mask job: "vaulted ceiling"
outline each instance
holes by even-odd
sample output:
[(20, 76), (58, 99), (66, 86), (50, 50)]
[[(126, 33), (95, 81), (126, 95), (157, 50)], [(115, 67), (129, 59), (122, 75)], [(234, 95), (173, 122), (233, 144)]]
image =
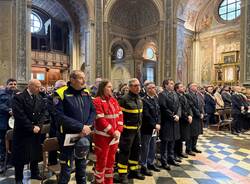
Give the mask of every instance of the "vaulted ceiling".
[(75, 26), (80, 25), (85, 23), (88, 18), (88, 12), (87, 14), (86, 4), (85, 0), (32, 0), (32, 5), (41, 9), (45, 11), (51, 16), (56, 19), (60, 21), (73, 23)]
[(118, 0), (112, 9), (110, 15), (110, 20), (111, 24), (124, 28), (135, 31), (151, 25), (157, 24), (159, 20), (159, 13), (153, 2), (150, 0)]
[(211, 1), (212, 0), (179, 0), (179, 2), (177, 8), (177, 18), (179, 18), (185, 21), (185, 27), (193, 31), (195, 30), (195, 26), (198, 18), (200, 14), (206, 7)]

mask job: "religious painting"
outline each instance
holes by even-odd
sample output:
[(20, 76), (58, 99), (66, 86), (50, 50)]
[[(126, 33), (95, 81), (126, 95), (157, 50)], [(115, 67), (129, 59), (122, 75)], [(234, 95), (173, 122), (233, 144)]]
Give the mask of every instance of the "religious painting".
[(235, 71), (234, 73), (235, 69), (233, 66), (229, 66), (231, 67), (225, 67), (225, 82), (231, 82), (235, 80)]
[(222, 55), (222, 60), (224, 64), (228, 64), (237, 62), (237, 57), (238, 55), (236, 51), (232, 51), (234, 52), (230, 52), (224, 53)]

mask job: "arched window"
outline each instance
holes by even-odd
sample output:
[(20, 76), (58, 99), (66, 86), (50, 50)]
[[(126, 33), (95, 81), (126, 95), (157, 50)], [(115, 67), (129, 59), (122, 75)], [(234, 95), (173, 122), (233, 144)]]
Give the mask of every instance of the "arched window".
[(30, 16), (31, 24), (31, 33), (35, 33), (40, 31), (42, 28), (42, 23), (41, 19), (36, 13), (32, 12)]
[(223, 0), (219, 6), (219, 10), (218, 8), (220, 18), (226, 21), (230, 21), (235, 19), (240, 16), (241, 12), (241, 0)]

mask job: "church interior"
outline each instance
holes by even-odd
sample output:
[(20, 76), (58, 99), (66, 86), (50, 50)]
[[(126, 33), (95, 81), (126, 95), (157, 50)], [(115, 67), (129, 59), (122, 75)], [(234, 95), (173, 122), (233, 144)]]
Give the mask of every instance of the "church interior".
[[(219, 86), (231, 86), (239, 85), (244, 89), (244, 93), (250, 104), (250, 0), (244, 0), (0, 0), (0, 85), (3, 89), (8, 78), (15, 78), (20, 89), (24, 89), (30, 79), (38, 79), (46, 89), (52, 89), (56, 81), (61, 79), (67, 81), (72, 70), (80, 70), (85, 73), (87, 86), (94, 85), (96, 78), (109, 79), (112, 83), (115, 91), (122, 84), (135, 77), (143, 84), (144, 81), (153, 81), (157, 86), (161, 86), (163, 80), (170, 78), (185, 85), (191, 82), (195, 82), (201, 87), (210, 85)], [(250, 130), (235, 136), (225, 129), (219, 131), (213, 127), (204, 130), (198, 141), (198, 146), (202, 153), (182, 160), (179, 167), (172, 167), (171, 171), (162, 170), (143, 181), (133, 180), (132, 183), (165, 184), (250, 184)], [(14, 167), (7, 168), (6, 174), (0, 174), (0, 184), (15, 184)], [(56, 184), (57, 178), (53, 174), (46, 172), (45, 184)], [(30, 180), (29, 167), (25, 167), (24, 176), (24, 182), (38, 184), (39, 180)], [(89, 184), (93, 178), (93, 163), (87, 167)], [(74, 172), (69, 183), (75, 183)]]

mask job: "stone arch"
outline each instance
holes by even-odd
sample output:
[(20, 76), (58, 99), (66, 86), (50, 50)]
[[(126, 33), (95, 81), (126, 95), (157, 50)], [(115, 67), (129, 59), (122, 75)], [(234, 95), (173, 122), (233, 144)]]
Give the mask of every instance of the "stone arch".
[[(111, 11), (113, 7), (116, 3), (119, 0), (108, 0), (105, 6), (104, 17), (104, 22), (108, 22), (108, 19)], [(153, 4), (154, 3), (157, 8), (159, 15), (160, 21), (164, 21), (164, 16), (163, 5), (161, 1), (159, 0), (152, 0)]]
[(121, 45), (125, 46), (126, 49), (129, 54), (133, 54), (133, 48), (131, 44), (128, 39), (124, 38), (122, 38), (116, 37), (118, 38), (114, 38), (110, 43), (109, 50), (110, 53), (112, 48), (112, 47), (117, 44), (121, 44)]
[(147, 38), (142, 39), (136, 44), (135, 49), (135, 54), (134, 52), (135, 57), (140, 58), (142, 57), (144, 51), (147, 46), (151, 46), (156, 50), (156, 54), (158, 58), (158, 42), (155, 38), (149, 37), (145, 37)]

